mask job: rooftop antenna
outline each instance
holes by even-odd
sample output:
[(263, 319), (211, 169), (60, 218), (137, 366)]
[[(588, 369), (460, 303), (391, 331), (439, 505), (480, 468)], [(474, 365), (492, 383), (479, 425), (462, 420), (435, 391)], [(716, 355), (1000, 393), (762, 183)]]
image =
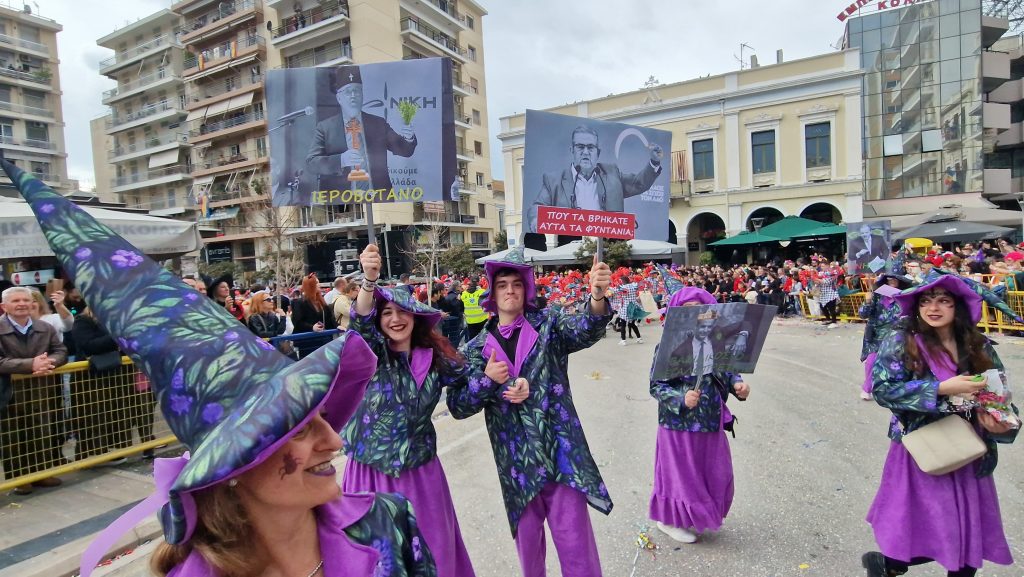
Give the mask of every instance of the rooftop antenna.
[(753, 52), (756, 51), (753, 47), (748, 44), (744, 42), (740, 44), (740, 53), (738, 56), (734, 54), (734, 58), (740, 63), (740, 70), (746, 69), (748, 65), (746, 61), (745, 54), (744, 50), (748, 49)]

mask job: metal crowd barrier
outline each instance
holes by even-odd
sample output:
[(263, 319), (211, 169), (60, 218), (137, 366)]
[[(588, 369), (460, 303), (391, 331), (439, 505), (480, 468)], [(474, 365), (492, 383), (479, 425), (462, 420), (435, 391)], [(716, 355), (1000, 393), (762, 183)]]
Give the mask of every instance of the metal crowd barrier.
[(128, 357), (122, 357), (120, 366), (104, 373), (91, 372), (87, 361), (69, 363), (46, 375), (11, 375), (13, 396), (9, 404), (0, 414), (0, 466), (2, 470), (1, 491), (141, 453), (177, 441), (160, 415), (148, 379), (138, 371)]
[[(1024, 332), (1024, 324), (1018, 323), (1005, 314), (985, 303), (982, 309), (982, 316), (978, 324), (979, 328), (986, 332)], [(866, 293), (856, 293), (840, 297), (839, 312), (840, 320), (850, 322), (863, 322), (856, 312), (865, 301)], [(1005, 294), (1005, 300), (1012, 310), (1024, 317), (1024, 291), (1010, 291)], [(812, 314), (808, 295), (804, 293), (799, 296), (801, 310), (804, 316), (810, 319), (817, 320), (825, 318), (822, 314)]]

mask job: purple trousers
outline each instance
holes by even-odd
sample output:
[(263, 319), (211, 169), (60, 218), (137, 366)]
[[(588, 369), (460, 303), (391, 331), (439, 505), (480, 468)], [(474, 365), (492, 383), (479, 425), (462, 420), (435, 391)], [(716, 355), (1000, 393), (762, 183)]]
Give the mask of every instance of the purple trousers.
[(524, 577), (546, 577), (546, 539), (544, 525), (546, 519), (551, 532), (553, 541), (558, 554), (562, 577), (601, 577), (600, 560), (584, 494), (567, 486), (549, 481), (539, 494), (528, 504), (518, 525), (515, 541)]
[(870, 394), (872, 394), (873, 388), (873, 375), (872, 377), (874, 363), (878, 353), (870, 353), (866, 358), (864, 362), (865, 379), (862, 388), (863, 392)]
[(698, 532), (719, 530), (731, 507), (734, 495), (734, 476), (729, 445), (724, 431), (710, 432), (696, 432), (676, 431), (659, 426), (656, 443), (653, 491), (649, 503), (649, 518), (667, 525)]
[(349, 458), (347, 462), (342, 487), (348, 493), (363, 492), (398, 493), (407, 498), (412, 507), (421, 533), (436, 563), (438, 577), (476, 577), (462, 538), (447, 481), (439, 459), (435, 456), (432, 460), (416, 468), (403, 471), (397, 479)]

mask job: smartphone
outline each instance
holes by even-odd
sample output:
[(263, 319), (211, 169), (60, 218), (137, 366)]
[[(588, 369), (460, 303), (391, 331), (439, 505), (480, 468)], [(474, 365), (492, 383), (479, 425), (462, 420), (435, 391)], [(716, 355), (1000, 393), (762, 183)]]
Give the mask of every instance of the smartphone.
[(64, 279), (51, 279), (47, 281), (46, 286), (45, 296), (50, 297), (48, 296), (52, 294), (57, 291), (62, 291), (64, 286)]

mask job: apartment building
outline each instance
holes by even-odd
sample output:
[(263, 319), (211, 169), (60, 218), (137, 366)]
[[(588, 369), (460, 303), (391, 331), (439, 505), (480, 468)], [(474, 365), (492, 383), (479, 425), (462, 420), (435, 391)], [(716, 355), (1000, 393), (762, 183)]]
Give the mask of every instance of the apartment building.
[[(53, 20), (34, 14), (29, 3), (16, 7), (3, 1), (0, 5), (0, 145), (6, 158), (26, 170), (31, 171), (57, 191), (69, 190), (61, 99), (62, 95), (59, 72), (57, 34), (63, 30), (62, 25)], [(10, 182), (5, 175), (0, 175), (0, 183)]]
[[(855, 49), (784, 62), (780, 50), (774, 64), (760, 66), (755, 59), (745, 70), (637, 90), (548, 109), (556, 113), (652, 127), (673, 132), (672, 148), (663, 165), (671, 172), (669, 234), (664, 241), (686, 247), (686, 261), (693, 265), (710, 242), (793, 215), (828, 222), (858, 222), (863, 217), (860, 135), (861, 109), (861, 76), (859, 53)], [(521, 241), (533, 249), (546, 250), (570, 239), (523, 232), (522, 189), (540, 184), (524, 182), (525, 114), (503, 117), (499, 137), (503, 145), (507, 212), (506, 227), (510, 244)]]
[(114, 199), (132, 208), (148, 209), (154, 214), (192, 216), (194, 204), (189, 198), (191, 164), (189, 156), (189, 140), (185, 123), (186, 111), (182, 73), (185, 57), (177, 16), (167, 8), (107, 34), (96, 42), (100, 46), (111, 50), (115, 53), (99, 62), (100, 73), (116, 81), (117, 86), (101, 94), (102, 102), (111, 111), (104, 117), (94, 120), (92, 126), (94, 168), (98, 191), (113, 195)]

